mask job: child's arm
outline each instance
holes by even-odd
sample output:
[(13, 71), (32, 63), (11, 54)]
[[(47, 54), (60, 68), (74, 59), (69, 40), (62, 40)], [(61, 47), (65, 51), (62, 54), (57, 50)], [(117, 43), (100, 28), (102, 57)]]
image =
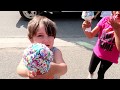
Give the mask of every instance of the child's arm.
[(117, 49), (120, 51), (120, 23), (119, 23), (112, 17), (111, 16), (108, 22), (113, 28), (114, 31), (115, 41)]
[(55, 74), (60, 76), (65, 74), (67, 71), (67, 66), (62, 56), (62, 52), (58, 49), (57, 49), (54, 54), (55, 63), (53, 63), (52, 67), (53, 71)]
[(34, 78), (36, 75), (37, 74), (32, 71), (29, 71), (24, 64), (23, 59), (21, 59), (21, 60), (17, 67), (17, 74), (18, 74), (23, 77), (25, 77)]
[(18, 74), (23, 77), (28, 77), (28, 73), (29, 71), (25, 66), (22, 58), (21, 60), (17, 67), (17, 74)]
[(114, 34), (115, 36), (115, 38), (116, 46), (120, 53), (120, 28), (118, 29), (116, 29)]
[(51, 62), (51, 66), (49, 71), (46, 73), (42, 75), (38, 75), (33, 78), (34, 77), (30, 77), (30, 78), (35, 79), (51, 79), (52, 78), (53, 80), (54, 75), (58, 75), (59, 76), (64, 75), (67, 71), (67, 66), (63, 59), (61, 51), (58, 49), (54, 52), (54, 58), (55, 62)]
[(97, 35), (100, 29), (97, 25), (93, 30), (92, 30), (89, 32), (84, 30), (87, 28), (91, 27), (91, 23), (87, 21), (84, 21), (82, 24), (82, 28), (85, 34), (88, 38), (92, 38)]

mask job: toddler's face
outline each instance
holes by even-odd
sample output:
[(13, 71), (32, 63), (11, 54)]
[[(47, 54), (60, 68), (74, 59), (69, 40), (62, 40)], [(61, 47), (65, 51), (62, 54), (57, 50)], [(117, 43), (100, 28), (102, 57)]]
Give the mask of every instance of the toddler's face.
[(36, 34), (37, 35), (34, 35), (31, 41), (33, 43), (40, 43), (44, 44), (49, 48), (51, 49), (53, 47), (54, 41), (54, 37), (52, 36), (48, 36), (46, 32), (45, 33), (45, 28), (43, 24), (41, 24), (38, 28), (38, 30)]

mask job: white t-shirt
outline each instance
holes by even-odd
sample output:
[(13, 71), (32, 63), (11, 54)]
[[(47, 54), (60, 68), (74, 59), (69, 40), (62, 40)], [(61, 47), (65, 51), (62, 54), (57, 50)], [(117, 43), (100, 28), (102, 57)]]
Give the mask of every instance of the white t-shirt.
[(102, 11), (100, 17), (111, 16), (112, 15), (112, 11)]

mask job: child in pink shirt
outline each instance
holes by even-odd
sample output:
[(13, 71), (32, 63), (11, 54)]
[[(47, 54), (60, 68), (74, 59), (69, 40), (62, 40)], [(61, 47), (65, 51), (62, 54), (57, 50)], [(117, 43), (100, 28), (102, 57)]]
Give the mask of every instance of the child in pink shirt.
[(84, 21), (82, 25), (82, 27), (86, 36), (89, 38), (93, 38), (97, 33), (98, 35), (98, 39), (96, 43), (96, 44), (93, 49), (93, 53), (91, 59), (89, 67), (89, 72), (88, 79), (94, 78), (93, 77), (94, 71), (95, 71), (98, 64), (100, 63), (100, 67), (98, 71), (98, 79), (104, 79), (104, 75), (105, 73), (112, 64), (115, 63), (116, 63), (117, 65), (120, 51), (120, 11), (113, 11), (113, 15), (111, 16), (107, 16), (101, 19), (93, 30), (89, 31), (84, 30), (92, 25), (91, 24), (91, 23), (87, 21)]

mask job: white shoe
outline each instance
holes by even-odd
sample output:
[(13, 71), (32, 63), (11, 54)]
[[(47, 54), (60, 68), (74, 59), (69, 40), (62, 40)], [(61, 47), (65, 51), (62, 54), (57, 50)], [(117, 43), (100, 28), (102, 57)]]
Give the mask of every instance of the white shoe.
[(95, 74), (90, 74), (90, 72), (87, 78), (88, 79), (93, 79), (93, 75)]

